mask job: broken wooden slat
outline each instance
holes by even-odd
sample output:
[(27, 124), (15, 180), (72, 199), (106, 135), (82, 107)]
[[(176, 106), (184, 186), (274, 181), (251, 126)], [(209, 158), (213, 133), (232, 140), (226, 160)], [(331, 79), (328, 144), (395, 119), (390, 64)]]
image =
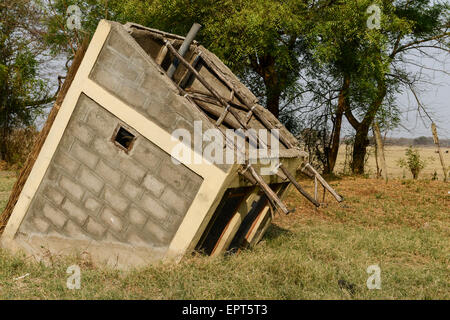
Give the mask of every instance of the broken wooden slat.
[(256, 171), (251, 165), (248, 165), (246, 169), (247, 169), (256, 181), (268, 198), (271, 201), (276, 204), (276, 205), (281, 211), (287, 215), (291, 212), (277, 195)]
[(316, 170), (308, 163), (303, 167), (302, 171), (304, 171), (306, 169), (310, 170), (313, 174), (320, 182), (335, 198), (338, 202), (342, 202), (343, 200), (343, 198), (330, 186)]
[[(196, 90), (191, 89), (193, 88), (187, 88), (186, 91), (192, 97), (197, 100), (199, 100), (213, 104), (217, 105), (222, 106), (222, 105), (216, 98), (211, 95), (206, 94), (203, 92)], [(227, 104), (231, 106), (244, 111), (248, 111), (247, 107), (234, 101), (224, 99)]]
[(312, 198), (300, 185), (292, 174), (282, 165), (280, 165), (279, 168), (284, 174), (291, 182), (302, 195), (317, 207), (321, 206), (320, 205), (319, 202), (315, 199)]
[[(166, 41), (166, 44), (168, 48), (182, 64), (184, 64), (200, 82), (205, 88), (209, 90), (214, 97), (219, 101), (224, 108), (228, 106), (227, 102), (220, 95), (199, 73), (196, 69), (191, 66), (176, 50), (170, 43)], [(237, 112), (233, 108), (229, 108), (229, 111), (237, 121), (242, 129), (246, 130), (248, 129), (246, 125)], [(267, 144), (258, 137), (254, 131), (246, 131), (250, 132), (251, 138), (255, 141), (259, 141), (260, 145), (267, 148)]]
[(317, 202), (318, 196), (318, 185), (317, 176), (315, 176), (314, 179), (314, 198)]
[[(237, 96), (246, 106), (247, 110), (250, 110), (252, 107), (257, 105), (257, 98), (252, 95), (251, 92), (245, 92), (249, 90), (245, 88), (238, 88), (229, 80), (222, 73), (223, 70), (220, 69), (209, 56), (205, 55), (203, 59), (204, 62), (208, 67), (229, 89), (234, 91)], [(256, 108), (254, 109), (252, 114), (269, 130), (277, 129), (271, 123), (265, 116), (261, 111)], [(284, 135), (284, 133), (280, 132), (280, 141), (288, 148), (292, 148), (296, 147), (296, 143), (290, 139), (295, 139), (294, 137), (290, 138)]]

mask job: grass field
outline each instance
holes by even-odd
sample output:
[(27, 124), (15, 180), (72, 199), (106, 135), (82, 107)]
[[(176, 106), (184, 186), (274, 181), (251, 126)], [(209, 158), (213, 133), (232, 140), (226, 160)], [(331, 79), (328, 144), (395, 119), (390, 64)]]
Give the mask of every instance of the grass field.
[[(142, 270), (128, 271), (103, 270), (77, 259), (54, 257), (54, 265), (48, 266), (0, 251), (0, 299), (225, 299), (407, 299), (450, 299), (450, 204), (449, 185), (439, 181), (392, 180), (386, 185), (379, 180), (347, 177), (330, 183), (347, 199), (341, 206), (327, 197), (328, 207), (316, 210), (295, 192), (291, 191), (286, 201), (289, 206), (296, 208), (296, 212), (288, 216), (277, 216), (275, 222), (262, 242), (253, 249), (213, 259), (202, 256), (187, 257), (178, 265), (155, 265)], [(75, 262), (81, 266), (81, 290), (66, 289), (66, 268)], [(381, 290), (369, 290), (366, 286), (368, 265), (378, 264), (381, 269)], [(13, 175), (0, 173), (0, 211), (4, 205), (14, 179)], [(301, 181), (311, 190), (312, 184)]]
[[(408, 147), (402, 146), (387, 146), (385, 149), (385, 155), (388, 174), (390, 178), (403, 178), (412, 179), (412, 174), (407, 169), (399, 168), (397, 161), (402, 158), (405, 158), (405, 152)], [(436, 147), (419, 147), (419, 154), (426, 162), (426, 166), (419, 176), (419, 179), (431, 179), (436, 170), (439, 180), (443, 180), (443, 173), (438, 154), (435, 153)], [(373, 147), (368, 147), (369, 155), (368, 161), (366, 165), (366, 173), (373, 178), (376, 174), (376, 165), (374, 151)], [(345, 159), (345, 147), (343, 144), (340, 148), (337, 161), (336, 169), (335, 171), (339, 173), (343, 171)], [(445, 163), (449, 172), (450, 170), (450, 148), (442, 148)], [(445, 151), (449, 151), (449, 153), (445, 153)]]

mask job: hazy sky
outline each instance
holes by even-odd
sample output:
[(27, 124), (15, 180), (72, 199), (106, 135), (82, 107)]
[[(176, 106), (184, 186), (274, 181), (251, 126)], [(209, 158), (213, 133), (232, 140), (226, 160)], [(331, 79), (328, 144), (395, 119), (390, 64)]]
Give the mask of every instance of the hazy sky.
[[(424, 65), (428, 68), (443, 70), (449, 73), (447, 74), (430, 70), (422, 69), (423, 78), (429, 83), (419, 85), (417, 89), (421, 101), (435, 121), (437, 125), (438, 134), (442, 138), (450, 139), (450, 55), (445, 55), (441, 53), (429, 52), (439, 61), (429, 58), (421, 59), (417, 57), (409, 57), (417, 64)], [(397, 104), (402, 109), (402, 126), (387, 135), (391, 137), (408, 137), (431, 136), (430, 122), (426, 119), (424, 124), (417, 112), (417, 103), (412, 93), (407, 91), (398, 96)], [(57, 85), (57, 76), (65, 74), (64, 66), (65, 58), (57, 58), (47, 63), (42, 73), (44, 77), (50, 80), (53, 84)], [(344, 121), (342, 137), (353, 132), (353, 130), (344, 117)], [(411, 65), (408, 69), (414, 72), (420, 72), (420, 68)]]
[[(439, 61), (429, 58), (423, 59), (422, 62), (429, 68), (443, 70), (449, 74), (428, 70), (422, 70), (424, 75), (432, 84), (419, 85), (420, 93), (420, 99), (423, 105), (428, 109), (431, 116), (436, 123), (439, 136), (443, 138), (450, 138), (450, 57), (441, 53), (439, 54), (434, 53), (434, 55)], [(425, 120), (426, 128), (421, 120), (417, 118), (417, 102), (412, 94), (409, 92), (398, 97), (399, 106), (405, 106), (401, 109), (405, 111), (402, 118), (404, 126), (412, 131), (409, 132), (403, 129), (396, 130), (393, 134), (395, 136), (431, 136), (430, 122)], [(411, 67), (408, 69), (419, 72), (419, 68), (415, 67)], [(420, 63), (420, 59), (414, 59), (417, 61)], [(408, 109), (413, 110), (408, 113)]]

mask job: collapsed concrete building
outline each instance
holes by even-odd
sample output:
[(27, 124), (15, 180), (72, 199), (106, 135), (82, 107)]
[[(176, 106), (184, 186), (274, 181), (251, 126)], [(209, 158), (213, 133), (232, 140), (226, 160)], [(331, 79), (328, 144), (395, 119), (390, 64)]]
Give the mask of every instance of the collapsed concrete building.
[[(293, 179), (297, 169), (307, 164), (306, 153), (299, 150), (297, 141), (270, 112), (258, 104), (258, 100), (217, 57), (195, 41), (189, 44), (183, 54), (178, 53), (186, 38), (130, 23), (123, 24), (102, 20), (88, 46), (78, 52), (45, 127), (15, 186), (7, 207), (1, 217), (1, 246), (15, 252), (22, 251), (40, 260), (49, 254), (64, 255), (88, 253), (94, 262), (122, 268), (144, 265), (161, 260), (179, 259), (186, 253), (196, 250), (212, 255), (253, 245), (259, 241), (271, 222), (275, 210), (289, 213), (282, 199), (292, 184), (310, 198)], [(171, 133), (179, 127), (193, 134), (195, 121), (201, 121), (203, 131), (214, 128), (225, 133), (226, 129), (279, 129), (279, 163), (275, 174), (259, 175), (261, 163), (219, 163), (197, 164), (181, 160), (173, 161), (171, 152), (177, 143)]]

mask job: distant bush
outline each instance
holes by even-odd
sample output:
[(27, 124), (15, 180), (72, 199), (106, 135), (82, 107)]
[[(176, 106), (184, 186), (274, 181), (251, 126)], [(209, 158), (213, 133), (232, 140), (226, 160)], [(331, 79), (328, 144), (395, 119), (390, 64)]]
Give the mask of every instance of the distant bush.
[(3, 164), (0, 165), (4, 169), (13, 170), (17, 170), (21, 169), (25, 162), (37, 138), (39, 131), (33, 126), (24, 128), (14, 129), (12, 133), (9, 137), (7, 141), (8, 162), (3, 161)]
[(418, 149), (414, 148), (411, 146), (405, 151), (406, 159), (404, 158), (398, 160), (398, 165), (402, 168), (406, 168), (410, 170), (413, 176), (413, 179), (417, 179), (419, 175), (420, 172), (425, 168), (426, 164), (425, 160), (421, 159)]

